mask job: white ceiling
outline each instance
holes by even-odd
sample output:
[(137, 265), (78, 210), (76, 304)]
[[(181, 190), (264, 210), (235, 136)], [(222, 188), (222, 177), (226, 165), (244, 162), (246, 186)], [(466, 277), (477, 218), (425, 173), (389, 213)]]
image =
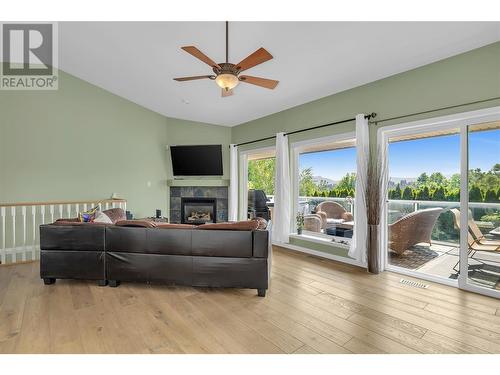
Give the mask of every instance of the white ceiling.
[(143, 106), (166, 116), (229, 126), (233, 126), (251, 120), (451, 56), (500, 40), (500, 23), (472, 22), (440, 22), (434, 23), (396, 22), (230, 22), (229, 60), (235, 64), (260, 47), (265, 47), (275, 58), (249, 70), (245, 74), (280, 80), (280, 84), (273, 91), (248, 84), (240, 84), (232, 97), (221, 98), (220, 90), (214, 81), (204, 80), (179, 83), (171, 79), (175, 77), (211, 74), (211, 68), (180, 49), (183, 45), (194, 45), (218, 63), (225, 60), (225, 26), (222, 22), (62, 22), (59, 25), (59, 65), (62, 70)]

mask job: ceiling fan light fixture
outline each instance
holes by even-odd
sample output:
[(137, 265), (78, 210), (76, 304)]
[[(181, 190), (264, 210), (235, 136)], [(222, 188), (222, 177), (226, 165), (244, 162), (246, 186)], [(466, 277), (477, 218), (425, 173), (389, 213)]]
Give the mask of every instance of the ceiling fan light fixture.
[(215, 79), (215, 81), (219, 87), (228, 91), (232, 89), (238, 85), (239, 81), (238, 77), (236, 75), (228, 73), (223, 73), (218, 75)]

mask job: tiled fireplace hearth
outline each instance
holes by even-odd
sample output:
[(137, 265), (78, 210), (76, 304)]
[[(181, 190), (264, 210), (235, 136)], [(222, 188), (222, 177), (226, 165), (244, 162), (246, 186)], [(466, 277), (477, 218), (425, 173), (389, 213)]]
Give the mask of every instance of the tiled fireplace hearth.
[(198, 186), (194, 187), (191, 186), (187, 187), (170, 187), (170, 211), (169, 219), (171, 223), (182, 223), (182, 202), (187, 200), (185, 198), (196, 198), (215, 199), (216, 213), (216, 222), (223, 222), (228, 220), (228, 187), (202, 187)]

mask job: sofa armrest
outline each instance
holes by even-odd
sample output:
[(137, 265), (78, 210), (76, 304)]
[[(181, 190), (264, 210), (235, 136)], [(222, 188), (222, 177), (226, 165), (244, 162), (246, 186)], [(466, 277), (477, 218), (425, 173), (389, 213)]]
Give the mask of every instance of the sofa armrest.
[(256, 230), (252, 232), (253, 234), (253, 257), (260, 258), (267, 258), (268, 256), (269, 238), (269, 234), (268, 230)]

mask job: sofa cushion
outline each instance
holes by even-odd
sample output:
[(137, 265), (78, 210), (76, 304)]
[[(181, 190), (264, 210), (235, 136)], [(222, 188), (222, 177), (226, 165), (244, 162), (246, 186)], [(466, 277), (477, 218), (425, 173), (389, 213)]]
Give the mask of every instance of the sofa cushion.
[(192, 230), (192, 254), (198, 256), (232, 257), (252, 257), (252, 247), (253, 243), (252, 238), (252, 231), (232, 230), (219, 231), (205, 230)]
[(155, 222), (147, 220), (120, 220), (115, 223), (116, 226), (131, 227), (156, 228), (158, 226)]
[(246, 221), (231, 222), (215, 223), (209, 223), (198, 226), (198, 229), (205, 230), (221, 230), (232, 231), (230, 230), (237, 231), (249, 231), (256, 230), (259, 226), (259, 221), (255, 220), (250, 220)]
[(129, 252), (146, 252), (147, 246), (147, 228), (137, 227), (126, 227), (114, 225), (106, 228), (105, 243), (106, 241), (106, 251)]
[(40, 226), (40, 246), (41, 250), (82, 251), (104, 251), (105, 247), (105, 225), (101, 225), (89, 223), (73, 223), (61, 224), (65, 222), (59, 222), (55, 225), (52, 224)]

